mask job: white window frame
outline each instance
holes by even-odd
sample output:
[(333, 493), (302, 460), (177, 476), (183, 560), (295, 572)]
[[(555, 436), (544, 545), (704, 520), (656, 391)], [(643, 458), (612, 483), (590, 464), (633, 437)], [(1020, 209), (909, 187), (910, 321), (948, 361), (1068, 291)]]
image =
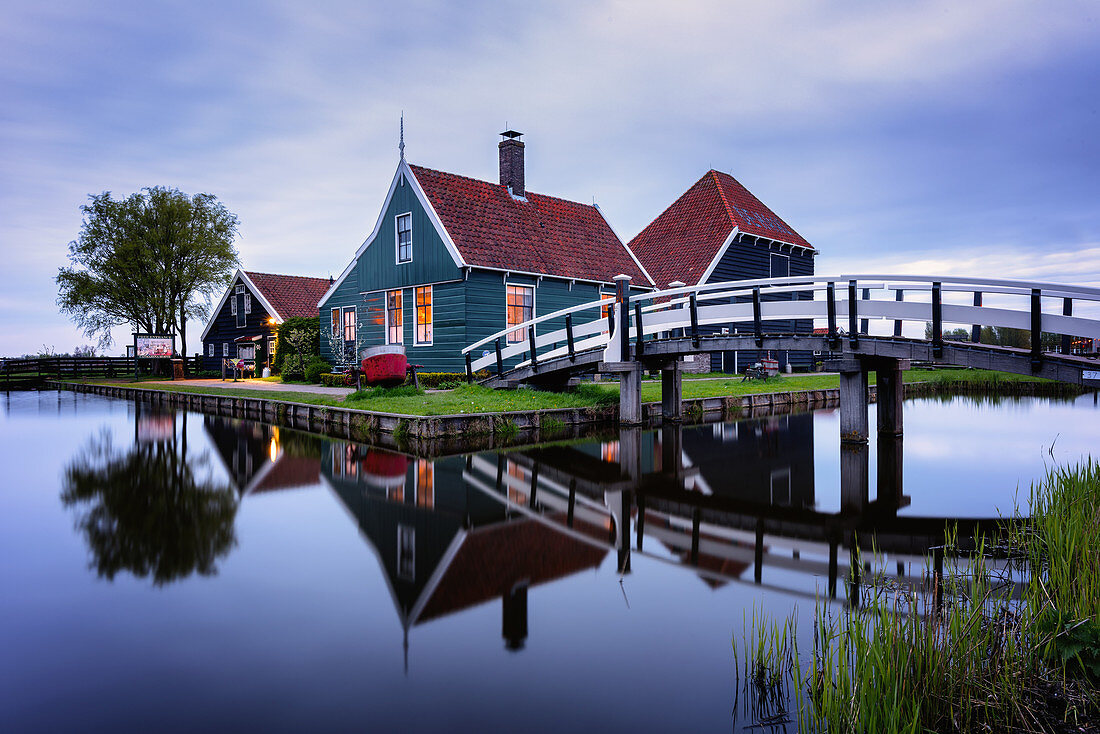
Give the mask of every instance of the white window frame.
[(230, 356), (229, 351), (229, 343), (223, 341), (223, 347), (222, 354), (223, 358), (227, 358)]
[(207, 343), (207, 355), (210, 359), (214, 357), (215, 347), (214, 342)]
[[(412, 211), (401, 214), (395, 215), (395, 262), (398, 264), (405, 264), (413, 262), (413, 238)], [(409, 246), (408, 259), (404, 260), (401, 259), (400, 237), (400, 222), (404, 217), (408, 217)]]
[[(414, 337), (414, 344), (418, 346), (432, 346), (434, 342), (434, 288), (431, 284), (426, 286), (418, 286), (413, 288), (413, 293)], [(419, 305), (417, 302), (417, 291), (424, 288), (427, 288), (429, 300), (428, 306), (431, 316), (431, 318), (427, 324), (431, 337), (426, 341), (419, 341)]]
[[(404, 302), (403, 293), (403, 289), (391, 289), (384, 292), (384, 313), (385, 335), (385, 343), (388, 345), (400, 345), (404, 344), (404, 330), (403, 307)], [(391, 293), (398, 293), (400, 302), (398, 311), (401, 315), (401, 323), (398, 332), (399, 341), (390, 341), (390, 315), (389, 298)]]
[[(536, 299), (536, 286), (533, 284), (529, 285), (520, 283), (505, 283), (505, 329), (512, 325), (508, 323), (508, 288), (525, 288), (531, 290), (531, 318), (534, 319), (537, 312)], [(506, 344), (517, 344), (525, 342), (529, 338), (526, 333), (522, 335), (515, 341), (511, 341), (511, 333), (518, 329), (512, 329), (506, 336)], [(525, 328), (531, 329), (537, 335), (534, 326)], [(517, 323), (524, 323), (522, 321)]]
[[(346, 348), (346, 343), (357, 343), (358, 325), (358, 319), (357, 306), (350, 306), (341, 308), (341, 331), (342, 341)], [(353, 315), (354, 323), (351, 325), (353, 329), (353, 338), (348, 340), (347, 336), (348, 328), (347, 316), (349, 312)]]

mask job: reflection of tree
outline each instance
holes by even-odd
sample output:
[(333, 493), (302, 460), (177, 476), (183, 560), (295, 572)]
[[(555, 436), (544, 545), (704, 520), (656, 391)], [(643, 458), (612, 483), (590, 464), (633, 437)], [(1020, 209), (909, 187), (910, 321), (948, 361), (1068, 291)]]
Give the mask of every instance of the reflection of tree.
[(119, 571), (128, 571), (138, 577), (151, 576), (155, 585), (162, 585), (197, 572), (202, 575), (216, 574), (215, 560), (226, 555), (237, 542), (233, 525), (239, 502), (231, 486), (196, 476), (196, 471), (208, 465), (208, 455), (188, 460), (169, 444), (138, 444), (126, 451), (115, 450), (108, 433), (92, 439), (85, 451), (78, 455), (65, 471), (61, 499), (65, 506), (78, 509), (77, 527), (83, 531), (99, 575), (111, 580)]

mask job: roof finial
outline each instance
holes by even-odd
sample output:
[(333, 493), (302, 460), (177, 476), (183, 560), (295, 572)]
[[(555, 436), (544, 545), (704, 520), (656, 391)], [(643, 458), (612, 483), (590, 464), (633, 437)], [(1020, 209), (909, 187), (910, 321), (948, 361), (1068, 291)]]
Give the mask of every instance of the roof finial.
[(400, 132), (399, 147), (400, 159), (403, 161), (405, 158), (404, 152), (405, 146), (404, 140), (403, 125), (403, 112), (402, 110), (400, 120)]

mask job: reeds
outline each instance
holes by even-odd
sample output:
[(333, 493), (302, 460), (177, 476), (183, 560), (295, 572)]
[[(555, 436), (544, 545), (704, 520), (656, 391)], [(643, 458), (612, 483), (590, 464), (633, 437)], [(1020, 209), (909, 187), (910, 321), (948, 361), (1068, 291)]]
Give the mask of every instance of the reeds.
[(832, 611), (821, 601), (816, 606), (811, 658), (799, 659), (794, 616), (775, 624), (755, 612), (746, 633), (751, 653), (744, 663), (747, 680), (766, 695), (763, 701), (773, 710), (785, 684), (793, 688), (800, 732), (849, 732), (1100, 731), (1100, 463), (1090, 459), (1078, 467), (1054, 469), (1030, 490), (1031, 520), (998, 541), (996, 554), (988, 553), (984, 539), (976, 539), (975, 553), (954, 553), (953, 537), (946, 538), (944, 571), (927, 574), (925, 585), (910, 590), (872, 579), (862, 607)]

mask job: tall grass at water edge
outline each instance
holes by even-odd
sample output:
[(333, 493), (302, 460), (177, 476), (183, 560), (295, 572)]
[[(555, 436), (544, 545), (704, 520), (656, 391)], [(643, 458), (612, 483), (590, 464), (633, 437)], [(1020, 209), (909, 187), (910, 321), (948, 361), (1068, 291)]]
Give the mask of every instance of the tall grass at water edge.
[[(776, 726), (790, 720), (788, 704), (802, 732), (975, 732), (979, 731), (1100, 732), (1100, 462), (1090, 459), (1077, 467), (1053, 469), (1030, 490), (1030, 519), (998, 540), (995, 553), (979, 538), (974, 554), (956, 555), (943, 574), (929, 574), (921, 587), (908, 591), (882, 578), (870, 579), (866, 604), (833, 612), (822, 601), (816, 605), (811, 658), (799, 658), (794, 615), (779, 624), (754, 611), (752, 625), (744, 632), (746, 663), (743, 690), (750, 704), (748, 714), (757, 726)], [(1021, 582), (1021, 598), (1011, 597), (1012, 581)], [(945, 548), (949, 553), (954, 544), (949, 535)]]

